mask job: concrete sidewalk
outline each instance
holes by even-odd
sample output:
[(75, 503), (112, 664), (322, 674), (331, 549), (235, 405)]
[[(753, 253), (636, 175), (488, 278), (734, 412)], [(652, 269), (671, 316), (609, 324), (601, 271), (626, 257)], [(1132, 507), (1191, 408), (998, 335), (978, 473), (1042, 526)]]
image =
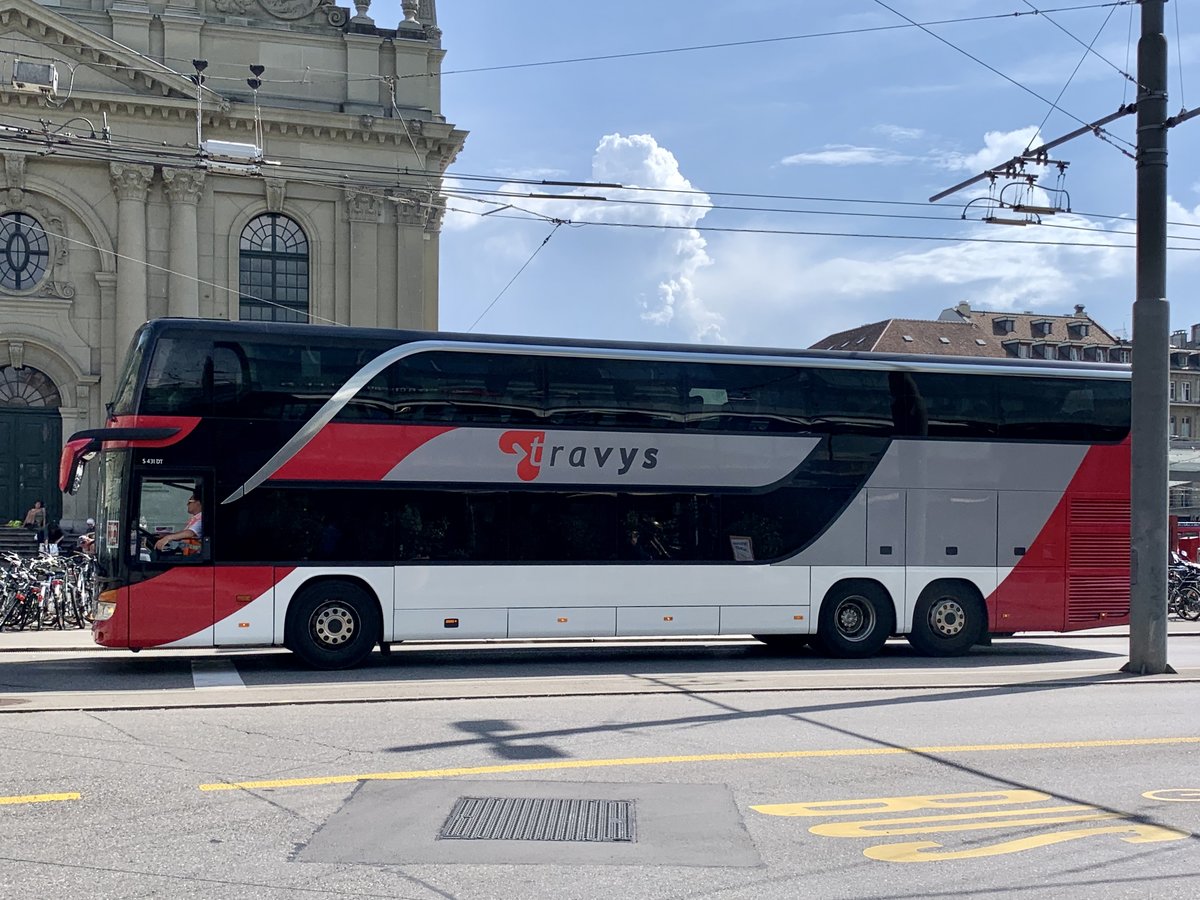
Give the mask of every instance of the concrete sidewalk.
[[(103, 650), (94, 643), (90, 629), (72, 629), (66, 630), (0, 631), (0, 653), (44, 653), (98, 651)], [(1012, 640), (1057, 640), (1077, 638), (1099, 638), (1128, 639), (1129, 633), (1127, 625), (1065, 633), (1045, 632), (1018, 633)], [(1169, 636), (1200, 636), (1200, 622), (1179, 621), (1173, 620), (1168, 623)], [(692, 639), (652, 637), (648, 638), (612, 638), (611, 640), (632, 643), (650, 642), (661, 643)], [(697, 639), (715, 642), (743, 642), (751, 640), (750, 636), (697, 636)], [(497, 643), (525, 644), (534, 643), (576, 643), (571, 640), (547, 639), (543, 641), (515, 639), (508, 641), (501, 639)]]

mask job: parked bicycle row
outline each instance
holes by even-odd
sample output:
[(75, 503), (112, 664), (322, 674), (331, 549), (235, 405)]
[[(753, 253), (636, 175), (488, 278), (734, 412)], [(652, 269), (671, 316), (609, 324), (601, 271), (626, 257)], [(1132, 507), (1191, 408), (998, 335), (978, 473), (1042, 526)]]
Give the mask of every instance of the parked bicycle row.
[(4, 555), (0, 568), (0, 631), (82, 628), (88, 627), (93, 618), (96, 598), (95, 562), (91, 556), (81, 553), (64, 556), (44, 553), (33, 557), (24, 557), (11, 553)]
[(1192, 621), (1200, 620), (1200, 564), (1189, 561), (1184, 554), (1173, 553), (1168, 570), (1168, 612), (1169, 616)]

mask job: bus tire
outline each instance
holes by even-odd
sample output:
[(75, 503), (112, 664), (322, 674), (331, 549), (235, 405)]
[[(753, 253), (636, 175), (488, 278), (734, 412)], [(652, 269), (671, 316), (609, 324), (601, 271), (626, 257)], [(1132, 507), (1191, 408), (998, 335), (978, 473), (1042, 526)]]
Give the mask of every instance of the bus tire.
[(821, 606), (816, 637), (817, 647), (827, 655), (842, 658), (867, 658), (879, 652), (895, 628), (895, 612), (890, 596), (878, 583), (867, 580), (849, 580), (838, 583), (826, 594)]
[(935, 582), (924, 589), (915, 607), (911, 632), (906, 636), (910, 644), (922, 655), (936, 657), (962, 656), (987, 633), (987, 611), (982, 599), (974, 588), (956, 582)]
[(382, 630), (380, 609), (376, 598), (359, 585), (347, 581), (327, 580), (308, 585), (297, 594), (290, 606), (285, 633), (285, 644), (311, 667), (326, 670), (351, 668), (364, 662), (380, 639)]

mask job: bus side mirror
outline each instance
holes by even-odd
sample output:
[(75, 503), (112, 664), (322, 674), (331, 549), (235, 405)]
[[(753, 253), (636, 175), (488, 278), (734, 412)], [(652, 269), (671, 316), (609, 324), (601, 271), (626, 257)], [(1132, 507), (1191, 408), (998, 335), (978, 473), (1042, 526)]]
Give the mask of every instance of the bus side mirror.
[(59, 487), (62, 492), (72, 495), (76, 494), (81, 486), (87, 463), (94, 458), (100, 449), (101, 443), (92, 437), (82, 439), (73, 439), (67, 442), (60, 461)]

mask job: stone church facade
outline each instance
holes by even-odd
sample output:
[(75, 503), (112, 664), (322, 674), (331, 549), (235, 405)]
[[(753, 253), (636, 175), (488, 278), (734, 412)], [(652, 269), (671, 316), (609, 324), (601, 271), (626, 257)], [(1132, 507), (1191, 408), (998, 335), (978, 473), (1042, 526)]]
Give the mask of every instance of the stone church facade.
[(441, 176), (466, 139), (441, 113), (439, 73), (444, 54), (434, 0), (402, 0), (403, 20), (388, 28), (372, 20), (369, 0), (357, 0), (353, 11), (326, 0), (0, 0), (0, 448), (0, 519), (18, 518), (39, 498), (68, 526), (89, 515), (95, 485), (64, 499), (57, 492), (57, 460), (63, 439), (73, 431), (100, 426), (130, 338), (143, 320), (166, 315), (436, 329)]

